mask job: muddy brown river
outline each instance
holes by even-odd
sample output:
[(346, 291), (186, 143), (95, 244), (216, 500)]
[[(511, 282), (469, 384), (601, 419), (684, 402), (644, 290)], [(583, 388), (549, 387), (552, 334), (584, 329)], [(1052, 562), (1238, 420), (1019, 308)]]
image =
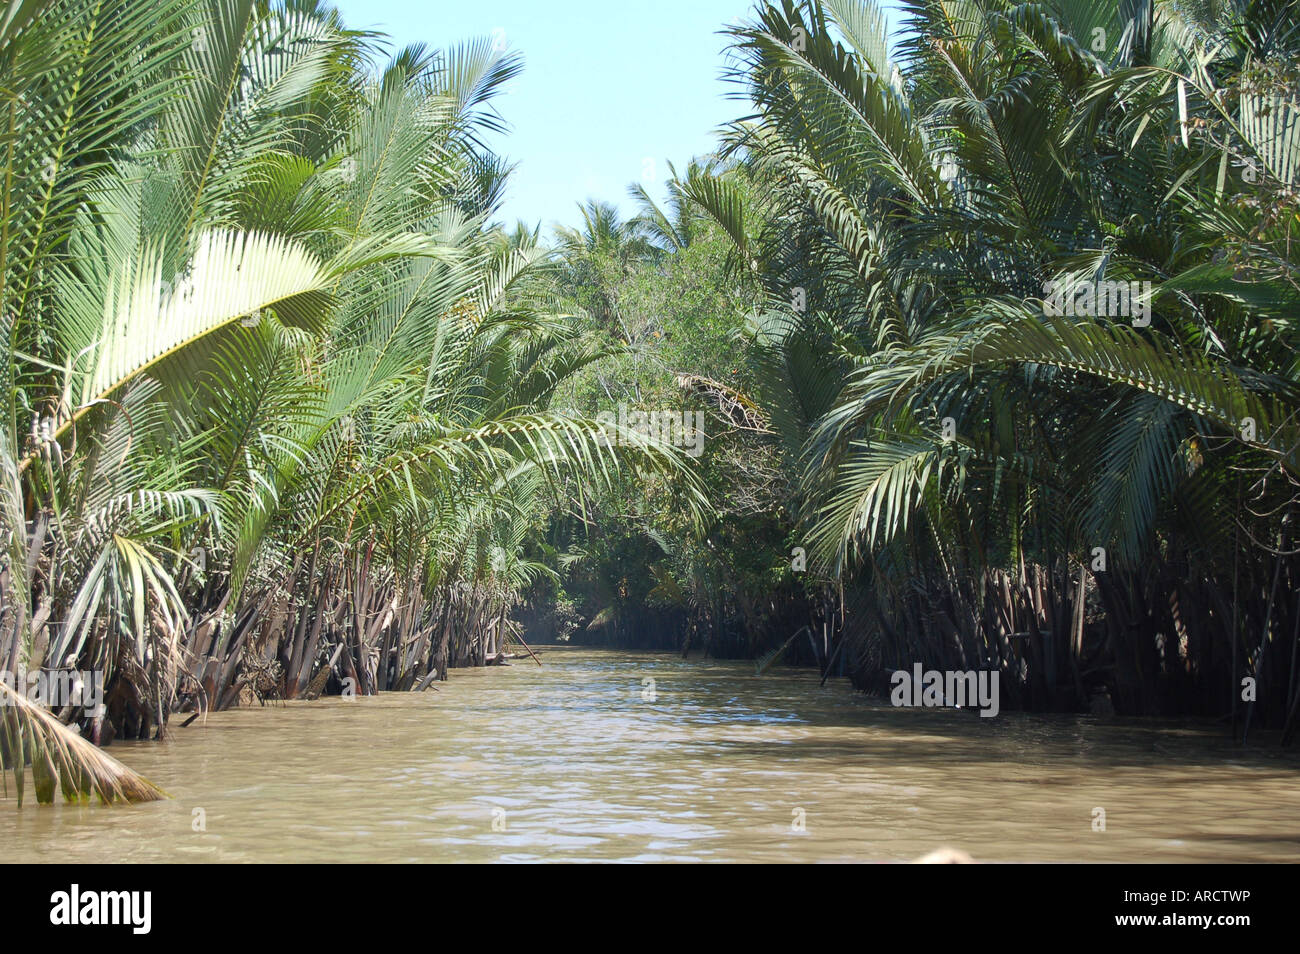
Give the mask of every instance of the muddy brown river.
[(319, 862), (584, 861), (885, 862), (911, 860), (941, 846), (959, 847), (980, 861), (1300, 861), (1300, 756), (1278, 750), (1275, 737), (1262, 736), (1246, 750), (1228, 743), (1222, 726), (1008, 713), (986, 719), (967, 711), (894, 708), (856, 693), (841, 679), (820, 689), (815, 672), (777, 669), (757, 678), (752, 663), (683, 660), (676, 656), (547, 648), (543, 668), (523, 659), (508, 668), (457, 670), (433, 692), (286, 704), (216, 713), (183, 729), (175, 722), (168, 743), (117, 743), (108, 751), (171, 793), (172, 800), (137, 806), (25, 806), (0, 797), (0, 860), (26, 862)]

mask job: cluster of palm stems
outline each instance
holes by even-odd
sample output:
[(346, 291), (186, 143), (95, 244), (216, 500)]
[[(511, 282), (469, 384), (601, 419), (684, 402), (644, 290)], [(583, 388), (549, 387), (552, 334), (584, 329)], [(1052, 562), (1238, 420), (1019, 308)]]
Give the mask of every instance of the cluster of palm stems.
[[(0, 7), (0, 485), (0, 669), (14, 677), (1, 710), (0, 759), (21, 786), (30, 763), (40, 797), (145, 795), (61, 723), (79, 722), (94, 741), (158, 735), (173, 712), (216, 709), (242, 699), (421, 688), (455, 664), (481, 662), (517, 635), (508, 615), (524, 586), (547, 569), (528, 559), (525, 543), (560, 479), (603, 480), (627, 467), (682, 474), (678, 457), (634, 433), (607, 442), (598, 423), (549, 409), (552, 390), (572, 372), (601, 357), (544, 298), (532, 276), (547, 264), (535, 234), (490, 227), (509, 169), (482, 141), (501, 124), (489, 101), (521, 64), (485, 40), (442, 51), (413, 47), (382, 59), (382, 38), (346, 30), (330, 7), (308, 0), (269, 4), (252, 0), (11, 0)], [(49, 713), (21, 698), (27, 675), (63, 667), (103, 674), (107, 711), (87, 713), (73, 703)]]
[[(1207, 713), (1296, 731), (1300, 702), (1300, 561), (1295, 522), (1300, 459), (1297, 232), (1300, 227), (1300, 18), (1293, 2), (906, 0), (895, 44), (874, 0), (761, 3), (749, 24), (731, 31), (731, 70), (755, 109), (727, 137), (740, 172), (689, 177), (680, 187), (729, 231), (739, 265), (764, 285), (771, 306), (753, 319), (763, 373), (762, 401), (794, 477), (812, 579), (835, 592), (826, 613), (862, 684), (878, 684), (896, 667), (1000, 671), (1004, 708), (1085, 709), (1104, 691), (1122, 713)], [(1124, 307), (1120, 284), (1136, 291)]]

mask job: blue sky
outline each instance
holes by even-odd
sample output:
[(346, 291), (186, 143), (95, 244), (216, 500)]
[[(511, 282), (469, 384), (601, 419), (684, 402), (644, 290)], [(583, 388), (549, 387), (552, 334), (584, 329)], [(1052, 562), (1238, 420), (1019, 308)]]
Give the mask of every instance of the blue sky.
[(578, 203), (589, 196), (616, 202), (626, 211), (632, 210), (626, 186), (640, 180), (658, 197), (671, 160), (681, 169), (691, 157), (712, 151), (717, 128), (747, 111), (745, 102), (726, 98), (732, 84), (722, 81), (724, 37), (718, 33), (729, 21), (749, 15), (751, 0), (564, 0), (559, 4), (525, 0), (334, 0), (349, 28), (381, 30), (391, 36), (394, 49), (419, 41), (439, 48), (473, 36), (496, 36), (524, 57), (524, 71), (495, 102), (512, 131), (495, 143), (497, 150), (518, 163), (501, 216), (506, 221), (575, 224)]

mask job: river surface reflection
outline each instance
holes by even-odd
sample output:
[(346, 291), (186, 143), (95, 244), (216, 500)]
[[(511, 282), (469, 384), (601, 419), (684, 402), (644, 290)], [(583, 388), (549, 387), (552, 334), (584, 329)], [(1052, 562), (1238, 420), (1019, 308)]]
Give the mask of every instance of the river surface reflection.
[[(815, 672), (777, 669), (755, 678), (752, 663), (684, 660), (676, 656), (548, 648), (541, 668), (525, 659), (508, 668), (457, 670), (435, 691), (279, 705), (215, 713), (185, 729), (175, 722), (169, 742), (116, 744), (108, 751), (170, 792), (171, 801), (135, 806), (24, 806), (0, 798), (0, 858), (6, 861), (623, 861), (895, 861), (912, 859), (940, 846), (959, 847), (980, 861), (1300, 861), (1300, 759), (1263, 735), (1246, 750), (1230, 745), (1216, 726), (1004, 712), (991, 720), (952, 710), (895, 709), (857, 694), (842, 679), (821, 689)], [(1093, 831), (1096, 808), (1105, 809), (1105, 832)]]

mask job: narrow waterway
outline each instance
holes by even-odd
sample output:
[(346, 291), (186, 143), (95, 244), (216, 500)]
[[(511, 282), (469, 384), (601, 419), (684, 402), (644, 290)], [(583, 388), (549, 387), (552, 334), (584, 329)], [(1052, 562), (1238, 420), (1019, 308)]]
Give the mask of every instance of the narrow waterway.
[[(82, 862), (175, 861), (901, 861), (950, 845), (986, 861), (1300, 861), (1300, 757), (1278, 751), (1274, 739), (1241, 751), (1210, 727), (1004, 712), (994, 719), (951, 710), (893, 709), (856, 694), (842, 681), (821, 689), (813, 672), (778, 669), (755, 678), (752, 663), (688, 660), (672, 656), (548, 648), (542, 669), (525, 659), (508, 668), (458, 670), (434, 692), (280, 705), (218, 713), (172, 733), (169, 742), (116, 744), (109, 751), (171, 793), (173, 800), (138, 806), (14, 806), (13, 789), (0, 803), (0, 860)], [(1096, 808), (1105, 811), (1105, 831), (1095, 831)]]

